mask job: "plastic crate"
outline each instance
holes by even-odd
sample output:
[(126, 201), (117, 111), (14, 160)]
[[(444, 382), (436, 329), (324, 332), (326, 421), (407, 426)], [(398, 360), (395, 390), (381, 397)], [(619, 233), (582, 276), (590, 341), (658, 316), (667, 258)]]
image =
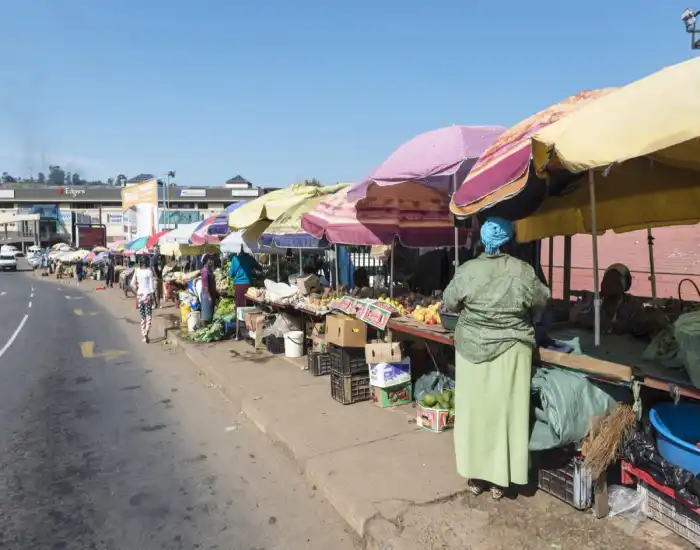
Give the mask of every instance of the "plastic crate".
[(556, 469), (540, 469), (538, 475), (538, 487), (542, 490), (569, 504), (579, 510), (585, 510), (591, 507), (593, 500), (593, 482), (591, 474), (583, 467), (583, 459), (577, 456), (566, 466)]
[(371, 387), (369, 381), (369, 374), (353, 375), (339, 375), (331, 371), (330, 375), (331, 395), (337, 401), (345, 405), (357, 403), (358, 402), (367, 401), (371, 399)]
[(331, 360), (329, 355), (313, 352), (308, 352), (308, 369), (313, 376), (322, 376), (330, 374), (331, 370)]
[(369, 374), (369, 368), (365, 358), (365, 352), (364, 348), (350, 348), (337, 346), (331, 344), (328, 349), (331, 362), (331, 372), (340, 375), (363, 374)]
[(265, 339), (265, 344), (268, 352), (274, 354), (283, 354), (285, 351), (284, 337), (268, 336)]
[(660, 523), (678, 535), (689, 541), (697, 547), (700, 547), (700, 516), (685, 506), (653, 487), (640, 480), (637, 485), (638, 491), (645, 496), (643, 510), (647, 516)]

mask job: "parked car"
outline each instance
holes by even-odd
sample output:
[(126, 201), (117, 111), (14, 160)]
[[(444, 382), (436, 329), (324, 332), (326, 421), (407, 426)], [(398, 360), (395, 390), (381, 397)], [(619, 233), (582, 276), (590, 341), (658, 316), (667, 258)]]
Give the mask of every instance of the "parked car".
[(17, 259), (13, 253), (8, 253), (2, 252), (0, 255), (0, 270), (4, 270), (17, 271)]

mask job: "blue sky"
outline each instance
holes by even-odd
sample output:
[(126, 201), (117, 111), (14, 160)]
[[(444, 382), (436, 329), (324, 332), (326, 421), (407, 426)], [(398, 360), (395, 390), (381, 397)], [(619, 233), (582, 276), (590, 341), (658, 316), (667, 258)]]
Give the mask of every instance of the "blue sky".
[(213, 186), (238, 173), (261, 186), (284, 186), (300, 179), (316, 177), (325, 183), (359, 180), (403, 142), (424, 131), (452, 124), (507, 126), (579, 90), (624, 84), (693, 55), (679, 15), (690, 0), (590, 0), (582, 2), (463, 0), (459, 1), (359, 0), (352, 2), (203, 0), (122, 0), (115, 2), (77, 0), (0, 0), (3, 45), (0, 49), (0, 170), (23, 175), (55, 162), (90, 179), (126, 174), (176, 172), (179, 184)]

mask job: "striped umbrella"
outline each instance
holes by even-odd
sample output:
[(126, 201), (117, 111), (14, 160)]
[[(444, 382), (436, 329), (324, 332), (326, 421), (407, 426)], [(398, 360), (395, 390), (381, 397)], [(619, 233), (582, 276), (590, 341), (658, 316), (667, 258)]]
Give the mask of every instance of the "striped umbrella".
[(208, 218), (202, 221), (190, 238), (190, 243), (195, 245), (212, 244), (218, 244), (230, 231), (228, 223), (229, 214), (247, 203), (239, 202), (230, 205), (222, 212), (214, 216)]

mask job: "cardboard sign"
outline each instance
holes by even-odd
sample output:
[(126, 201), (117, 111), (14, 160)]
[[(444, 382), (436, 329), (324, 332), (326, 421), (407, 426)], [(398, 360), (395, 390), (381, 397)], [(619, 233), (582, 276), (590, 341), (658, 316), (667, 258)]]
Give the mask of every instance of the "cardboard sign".
[(361, 311), (357, 312), (357, 317), (364, 322), (381, 330), (385, 329), (392, 315), (396, 311), (393, 307), (381, 302), (372, 302), (364, 305)]

